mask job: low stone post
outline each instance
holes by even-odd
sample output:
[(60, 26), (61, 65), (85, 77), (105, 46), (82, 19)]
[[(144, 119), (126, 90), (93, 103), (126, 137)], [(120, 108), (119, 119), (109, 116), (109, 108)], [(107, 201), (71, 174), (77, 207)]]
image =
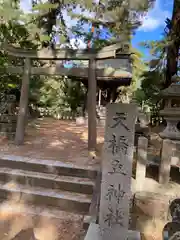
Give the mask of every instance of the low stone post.
[(171, 163), (172, 153), (173, 151), (172, 140), (166, 139), (164, 140), (163, 140), (161, 156), (161, 159), (159, 173), (159, 183), (161, 184), (165, 184), (169, 182), (170, 175)]
[(137, 157), (136, 174), (136, 190), (140, 191), (141, 190), (143, 189), (143, 186), (145, 178), (146, 173), (147, 155), (148, 143), (148, 139), (144, 137), (139, 137), (138, 142)]

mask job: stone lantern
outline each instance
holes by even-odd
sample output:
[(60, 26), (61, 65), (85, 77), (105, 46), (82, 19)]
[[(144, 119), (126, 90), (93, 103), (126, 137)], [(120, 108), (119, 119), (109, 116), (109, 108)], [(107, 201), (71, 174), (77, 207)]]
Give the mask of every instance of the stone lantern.
[(13, 139), (15, 134), (17, 121), (16, 108), (16, 96), (11, 94), (9, 95), (0, 94), (0, 135), (8, 137), (9, 139)]
[(178, 128), (178, 124), (180, 121), (180, 78), (176, 75), (172, 77), (172, 84), (167, 88), (161, 91), (162, 98), (165, 100), (165, 105), (164, 109), (160, 111), (160, 115), (163, 116), (167, 123), (167, 125), (163, 132), (162, 131), (159, 135), (163, 138), (165, 138), (173, 140), (180, 140), (180, 132)]

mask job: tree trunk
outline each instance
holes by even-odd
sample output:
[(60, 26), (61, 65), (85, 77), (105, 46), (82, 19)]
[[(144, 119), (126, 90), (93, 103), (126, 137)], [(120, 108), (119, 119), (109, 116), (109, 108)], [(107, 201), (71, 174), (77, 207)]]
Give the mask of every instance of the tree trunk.
[(179, 43), (175, 43), (177, 44), (173, 44), (173, 46), (168, 48), (167, 59), (166, 77), (165, 88), (167, 88), (171, 83), (171, 79), (173, 75), (177, 74), (178, 66), (178, 59), (179, 47)]
[(171, 27), (169, 35), (170, 36), (170, 40), (173, 41), (171, 45), (168, 47), (167, 54), (167, 61), (166, 76), (166, 80), (165, 87), (168, 87), (171, 83), (171, 79), (173, 75), (177, 74), (178, 68), (178, 59), (180, 43), (180, 34), (179, 30), (180, 30), (179, 24), (180, 14), (180, 4), (178, 0), (174, 0), (173, 14), (172, 19)]

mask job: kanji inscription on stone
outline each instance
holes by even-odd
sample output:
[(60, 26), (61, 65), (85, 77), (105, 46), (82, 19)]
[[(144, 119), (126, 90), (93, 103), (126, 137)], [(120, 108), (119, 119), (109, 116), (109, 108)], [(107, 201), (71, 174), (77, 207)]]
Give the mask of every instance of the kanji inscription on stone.
[(135, 104), (109, 104), (107, 107), (106, 126), (105, 131), (105, 139), (103, 155), (102, 168), (101, 200), (100, 203), (100, 227), (102, 240), (107, 240), (111, 239), (116, 240), (127, 240), (128, 233), (129, 217), (129, 202), (131, 194), (131, 185), (132, 163), (133, 156), (134, 138), (134, 133), (135, 123), (137, 112)]

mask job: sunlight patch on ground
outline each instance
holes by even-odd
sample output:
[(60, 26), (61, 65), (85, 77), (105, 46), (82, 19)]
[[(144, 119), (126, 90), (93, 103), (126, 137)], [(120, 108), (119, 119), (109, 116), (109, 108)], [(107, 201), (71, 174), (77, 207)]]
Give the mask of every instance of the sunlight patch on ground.
[(49, 144), (49, 145), (53, 147), (58, 146), (63, 146), (64, 144), (64, 142), (57, 140), (54, 141)]
[(50, 220), (48, 221), (44, 219), (43, 218), (40, 222), (38, 227), (36, 228), (34, 228), (34, 234), (37, 239), (43, 239), (54, 240), (54, 236), (57, 236), (58, 234), (58, 229), (56, 225), (51, 221)]

